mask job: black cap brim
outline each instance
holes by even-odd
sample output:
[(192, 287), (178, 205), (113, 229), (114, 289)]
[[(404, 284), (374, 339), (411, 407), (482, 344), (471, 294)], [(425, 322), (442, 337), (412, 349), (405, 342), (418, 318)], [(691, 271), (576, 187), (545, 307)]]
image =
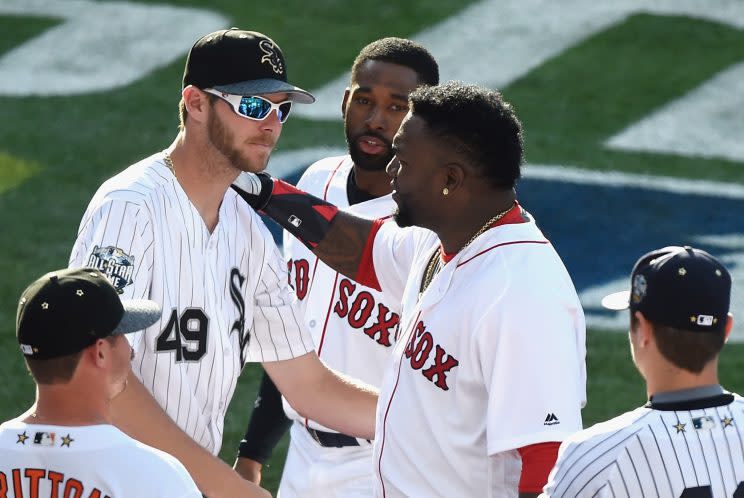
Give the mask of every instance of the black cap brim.
[(161, 316), (161, 309), (159, 305), (153, 301), (141, 299), (139, 300), (123, 300), (124, 314), (117, 327), (113, 330), (112, 335), (118, 335), (136, 332), (143, 330), (157, 322)]
[(249, 96), (254, 95), (263, 95), (275, 93), (287, 93), (293, 102), (308, 104), (315, 102), (315, 97), (307, 91), (283, 81), (272, 79), (260, 79), (222, 85), (216, 85), (212, 88), (228, 94)]

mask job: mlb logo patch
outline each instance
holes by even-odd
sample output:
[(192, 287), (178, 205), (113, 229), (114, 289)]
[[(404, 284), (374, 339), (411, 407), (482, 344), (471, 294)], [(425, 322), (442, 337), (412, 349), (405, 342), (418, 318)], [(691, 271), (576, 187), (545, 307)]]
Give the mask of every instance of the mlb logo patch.
[(288, 222), (293, 225), (293, 226), (298, 227), (300, 226), (302, 222), (299, 218), (294, 215), (292, 215), (288, 218)]
[(20, 348), (23, 354), (26, 355), (32, 355), (34, 351), (33, 350), (32, 346), (25, 344), (20, 344)]
[(712, 417), (708, 416), (693, 418), (692, 421), (693, 427), (697, 430), (710, 430), (715, 427), (715, 423)]
[(54, 446), (55, 438), (55, 433), (41, 432), (37, 432), (34, 437), (34, 444), (45, 446)]
[(712, 326), (714, 322), (714, 317), (709, 315), (698, 315), (697, 320), (697, 325), (704, 326)]

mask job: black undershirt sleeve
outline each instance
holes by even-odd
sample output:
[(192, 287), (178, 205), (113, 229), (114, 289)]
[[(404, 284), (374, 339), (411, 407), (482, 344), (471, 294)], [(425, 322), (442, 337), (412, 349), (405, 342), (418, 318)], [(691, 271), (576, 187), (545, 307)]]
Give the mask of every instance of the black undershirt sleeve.
[(264, 371), (252, 414), (247, 426), (246, 432), (238, 447), (238, 457), (248, 458), (264, 464), (269, 460), (275, 447), (293, 422), (285, 416), (283, 409), (280, 393), (268, 375)]

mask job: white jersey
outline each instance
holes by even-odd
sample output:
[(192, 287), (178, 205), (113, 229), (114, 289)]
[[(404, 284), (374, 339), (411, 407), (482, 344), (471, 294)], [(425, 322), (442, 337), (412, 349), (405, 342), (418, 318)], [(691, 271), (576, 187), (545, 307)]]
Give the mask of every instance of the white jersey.
[(541, 442), (560, 441), (581, 428), (581, 408), (585, 401), (585, 325), (583, 312), (571, 280), (558, 255), (527, 213), (516, 207), (496, 227), (486, 231), (449, 261), (435, 277), (419, 299), (420, 284), (428, 260), (441, 246), (435, 233), (419, 228), (400, 229), (393, 223), (384, 223), (375, 237), (373, 252), (374, 273), (383, 291), (399, 297), (403, 304), (398, 340), (380, 392), (374, 453), (377, 496), (388, 497), (419, 496), (496, 497), (517, 497), (521, 468), (520, 447)]
[(198, 488), (181, 463), (171, 455), (136, 441), (111, 425), (71, 426), (37, 425), (13, 420), (0, 424), (0, 497), (33, 498), (72, 497), (99, 498), (157, 497), (168, 498), (202, 498)]
[[(284, 231), (284, 252), (289, 271), (290, 281), (302, 306), (305, 323), (312, 335), (318, 356), (330, 367), (379, 388), (384, 372), (387, 367), (399, 316), (400, 301), (385, 301), (381, 292), (361, 285), (331, 269), (321, 261), (295, 237)], [(347, 183), (354, 164), (348, 155), (320, 160), (309, 167), (297, 184), (299, 188), (358, 216), (372, 219), (390, 217), (395, 207), (391, 194), (349, 206)], [(288, 417), (306, 423), (313, 428), (331, 432), (332, 430), (302, 417), (283, 399), (285, 411)]]
[[(293, 236), (284, 231), (284, 251), (292, 283), (302, 308), (305, 322), (312, 335), (318, 355), (328, 366), (379, 388), (388, 364), (399, 319), (400, 300), (386, 301), (381, 292), (357, 283), (327, 266)], [(304, 427), (327, 432), (337, 432), (301, 416), (282, 398), (287, 417), (295, 420), (278, 494), (284, 498), (319, 496), (326, 498), (371, 497), (373, 486), (372, 446), (369, 441), (357, 438), (358, 446), (322, 447)], [(322, 159), (309, 167), (297, 184), (299, 188), (358, 216), (369, 218), (389, 217), (396, 206), (390, 194), (349, 206), (347, 185), (354, 165), (349, 155)]]
[(286, 267), (275, 243), (259, 216), (229, 188), (219, 208), (219, 222), (211, 233), (175, 177), (163, 162), (163, 153), (158, 153), (132, 166), (104, 183), (92, 199), (82, 220), (76, 242), (71, 253), (70, 266), (93, 266), (106, 273), (124, 298), (146, 298), (158, 302), (164, 311), (161, 320), (142, 332), (127, 335), (134, 349), (133, 370), (173, 420), (198, 443), (216, 455), (221, 447), (224, 417), (244, 363), (283, 360), (304, 354), (313, 349), (311, 340), (301, 325), (293, 294), (287, 283)]
[(744, 496), (744, 400), (738, 395), (724, 395), (702, 400), (678, 410), (641, 407), (578, 433), (563, 442), (556, 465), (551, 473), (542, 497), (563, 497), (570, 498), (597, 497), (730, 498)]

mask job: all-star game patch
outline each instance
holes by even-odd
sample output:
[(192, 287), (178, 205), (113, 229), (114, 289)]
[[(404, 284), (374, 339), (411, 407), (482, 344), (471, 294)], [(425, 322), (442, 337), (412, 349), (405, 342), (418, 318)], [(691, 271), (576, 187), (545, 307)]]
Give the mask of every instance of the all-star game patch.
[(133, 283), (134, 256), (126, 254), (122, 249), (112, 246), (100, 247), (96, 245), (91, 254), (88, 261), (87, 266), (97, 268), (108, 277), (110, 281), (117, 291), (121, 294), (126, 286)]

